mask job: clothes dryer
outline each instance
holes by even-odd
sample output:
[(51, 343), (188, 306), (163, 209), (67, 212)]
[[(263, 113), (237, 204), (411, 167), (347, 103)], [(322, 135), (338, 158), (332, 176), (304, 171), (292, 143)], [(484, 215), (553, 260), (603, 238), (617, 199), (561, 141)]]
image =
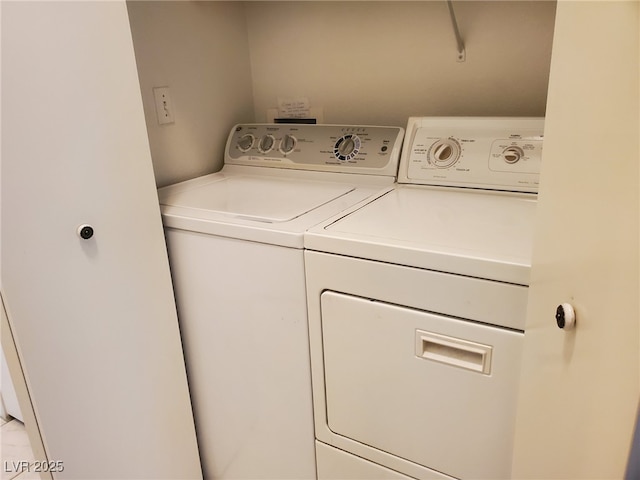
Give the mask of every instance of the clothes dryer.
[(391, 190), (397, 171), (404, 129), (397, 127), (247, 124), (235, 126), (227, 139), (224, 168), (219, 172), (160, 189), (159, 194), (171, 266), (203, 470), (206, 478), (265, 479), (308, 479), (316, 477), (304, 268), (303, 231), (364, 200)]
[(304, 236), (315, 420), (319, 479), (388, 478), (510, 478), (517, 389), (526, 310), (534, 219), (543, 139), (543, 119), (532, 118), (409, 118), (396, 188), (313, 228)]

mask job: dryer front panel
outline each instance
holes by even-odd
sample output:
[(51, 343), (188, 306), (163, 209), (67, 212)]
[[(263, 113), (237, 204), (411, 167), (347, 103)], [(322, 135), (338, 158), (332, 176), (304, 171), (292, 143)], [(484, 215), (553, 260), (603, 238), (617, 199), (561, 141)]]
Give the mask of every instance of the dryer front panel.
[(326, 290), (321, 297), (327, 427), (334, 433), (434, 470), (460, 478), (509, 478), (510, 473), (518, 376), (523, 333)]

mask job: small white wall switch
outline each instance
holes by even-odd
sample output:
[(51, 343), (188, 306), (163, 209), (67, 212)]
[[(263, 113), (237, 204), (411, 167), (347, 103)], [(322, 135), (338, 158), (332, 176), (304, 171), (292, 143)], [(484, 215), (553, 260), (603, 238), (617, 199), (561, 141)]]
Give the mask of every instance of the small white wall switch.
[(169, 91), (169, 87), (157, 87), (153, 88), (157, 117), (159, 125), (165, 124), (174, 123), (173, 107)]

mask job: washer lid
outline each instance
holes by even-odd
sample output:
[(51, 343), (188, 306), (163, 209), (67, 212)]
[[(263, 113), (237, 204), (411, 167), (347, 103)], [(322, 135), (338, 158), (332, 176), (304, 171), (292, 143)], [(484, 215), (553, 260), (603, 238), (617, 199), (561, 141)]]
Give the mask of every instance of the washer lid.
[(313, 229), (306, 235), (305, 246), (310, 249), (495, 280), (527, 285), (529, 279), (536, 198), (526, 194), (503, 194), (499, 192), (465, 191), (457, 189), (434, 187), (401, 186), (359, 209), (330, 223)]
[(162, 204), (217, 213), (234, 217), (269, 223), (287, 222), (354, 190), (354, 186), (285, 178), (272, 178), (237, 175), (223, 178), (216, 181), (171, 194), (162, 199)]

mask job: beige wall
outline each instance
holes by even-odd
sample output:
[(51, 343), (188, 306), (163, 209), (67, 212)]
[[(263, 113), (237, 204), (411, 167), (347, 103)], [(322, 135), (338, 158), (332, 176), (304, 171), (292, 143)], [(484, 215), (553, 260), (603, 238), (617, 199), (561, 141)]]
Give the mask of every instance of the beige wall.
[[(160, 186), (221, 169), (227, 131), (235, 122), (266, 121), (267, 109), (277, 107), (277, 98), (308, 97), (312, 106), (323, 108), (325, 123), (383, 124), (405, 126), (410, 115), (544, 115), (555, 13), (555, 1), (455, 1), (454, 5), (467, 52), (466, 62), (457, 62), (456, 45), (446, 1), (392, 2), (287, 1), (231, 2), (154, 1), (130, 0), (128, 5), (156, 179)], [(170, 86), (176, 120), (174, 125), (157, 125), (152, 87)]]
[(513, 2), (455, 1), (454, 6), (467, 54), (466, 62), (458, 64), (456, 45), (446, 1), (395, 2), (249, 2), (246, 6), (256, 119), (263, 122), (266, 118), (266, 109), (277, 105), (277, 97), (308, 97), (312, 105), (324, 108), (325, 123), (359, 123), (405, 125), (410, 115), (544, 115), (555, 11), (555, 1)]
[[(242, 4), (233, 2), (202, 2), (128, 1), (128, 9), (137, 62), (146, 120), (157, 184), (160, 186), (219, 170), (222, 165), (225, 142), (229, 130), (235, 122), (253, 121), (253, 106), (246, 24)], [(174, 109), (175, 124), (158, 125), (152, 88), (169, 85)]]

